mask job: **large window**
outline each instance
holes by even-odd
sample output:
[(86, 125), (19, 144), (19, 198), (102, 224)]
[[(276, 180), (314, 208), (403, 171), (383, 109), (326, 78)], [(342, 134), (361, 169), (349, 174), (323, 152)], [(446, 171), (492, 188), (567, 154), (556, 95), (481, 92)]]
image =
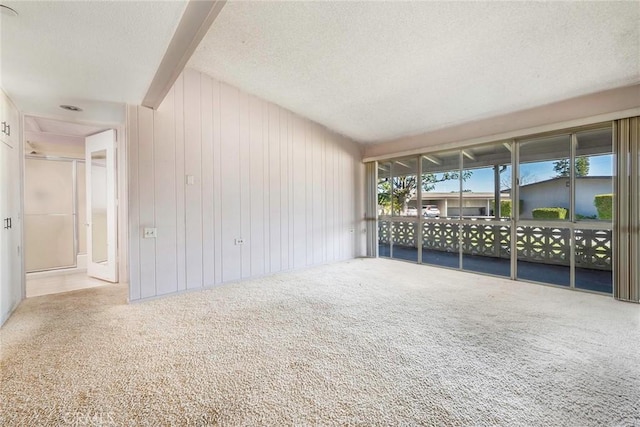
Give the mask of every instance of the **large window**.
[(378, 207), (379, 255), (416, 262), (599, 292), (612, 293), (612, 251), (613, 179), (612, 132), (610, 127), (519, 140), (511, 140), (443, 152), (436, 152), (378, 163)]

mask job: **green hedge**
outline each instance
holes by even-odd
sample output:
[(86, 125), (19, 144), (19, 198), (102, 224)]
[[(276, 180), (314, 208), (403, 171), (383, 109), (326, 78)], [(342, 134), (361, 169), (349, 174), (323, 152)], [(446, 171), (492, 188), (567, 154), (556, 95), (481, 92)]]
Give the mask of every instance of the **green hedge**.
[[(511, 200), (501, 200), (500, 203), (500, 211), (501, 217), (510, 217), (512, 212), (512, 205)], [(495, 210), (495, 200), (491, 200), (490, 205), (491, 210)], [(524, 200), (520, 200), (519, 203), (519, 207), (520, 213), (522, 213), (523, 201)]]
[(596, 195), (594, 199), (594, 204), (597, 210), (598, 215), (598, 219), (604, 220), (607, 219), (612, 219), (613, 203), (613, 194), (603, 194), (599, 195)]
[(564, 219), (567, 217), (568, 211), (567, 209), (558, 207), (552, 208), (537, 208), (532, 210), (533, 218), (536, 219)]

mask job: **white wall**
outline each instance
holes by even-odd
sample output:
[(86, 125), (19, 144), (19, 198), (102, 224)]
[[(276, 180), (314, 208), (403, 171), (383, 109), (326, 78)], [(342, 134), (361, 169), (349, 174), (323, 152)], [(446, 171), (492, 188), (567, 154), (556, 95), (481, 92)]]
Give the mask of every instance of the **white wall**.
[(568, 210), (570, 207), (570, 186), (569, 188), (570, 178), (563, 178), (561, 179), (552, 179), (538, 183), (527, 185), (520, 187), (519, 197), (522, 202), (522, 210), (520, 214), (520, 218), (525, 219), (533, 219), (532, 210), (537, 208), (550, 207), (561, 207)]
[(594, 200), (596, 195), (613, 193), (613, 178), (586, 177), (576, 179), (576, 202), (575, 206), (576, 210), (576, 214), (587, 216), (597, 215), (597, 208), (595, 207)]
[[(357, 144), (291, 112), (250, 95), (193, 70), (186, 70), (179, 78), (157, 111), (138, 106), (128, 107), (128, 143), (130, 300), (138, 300), (313, 265), (360, 256), (364, 250), (362, 230), (364, 174), (360, 148)], [(158, 239), (141, 239), (142, 227), (158, 228)], [(194, 177), (194, 185), (185, 185), (187, 174)], [(235, 238), (244, 238), (244, 245), (234, 245)]]

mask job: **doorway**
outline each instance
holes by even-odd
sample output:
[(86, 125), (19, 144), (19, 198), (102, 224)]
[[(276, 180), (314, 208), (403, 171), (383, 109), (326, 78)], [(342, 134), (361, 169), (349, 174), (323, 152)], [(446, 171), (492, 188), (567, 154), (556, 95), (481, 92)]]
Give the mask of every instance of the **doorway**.
[(118, 282), (117, 267), (117, 231), (116, 192), (115, 131), (104, 125), (82, 124), (25, 115), (24, 192), (24, 255), (26, 279), (26, 298), (105, 285)]

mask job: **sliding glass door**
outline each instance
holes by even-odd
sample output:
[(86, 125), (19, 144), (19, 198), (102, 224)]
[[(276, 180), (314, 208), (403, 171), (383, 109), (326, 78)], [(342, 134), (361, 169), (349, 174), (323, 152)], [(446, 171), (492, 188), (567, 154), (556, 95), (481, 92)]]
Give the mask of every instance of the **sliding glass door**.
[(462, 150), (463, 169), (462, 174), (463, 181), (461, 203), (462, 227), (462, 268), (466, 270), (508, 277), (511, 275), (511, 212), (513, 205), (511, 196), (512, 178), (511, 158), (512, 146), (510, 142), (504, 142)]
[(460, 191), (460, 154), (458, 150), (421, 156), (423, 186), (421, 194), (422, 242), (422, 263), (452, 268), (459, 268), (460, 264)]
[(25, 161), (24, 215), (25, 219), (25, 271), (30, 272), (75, 267), (77, 251), (76, 244), (76, 232), (77, 228), (75, 190), (75, 170), (76, 162), (72, 160), (56, 160), (28, 157)]
[(391, 225), (392, 231), (392, 250), (391, 257), (408, 261), (418, 262), (418, 208), (416, 198), (419, 184), (418, 179), (416, 158), (408, 158), (392, 162), (392, 201), (391, 205), (392, 215)]
[(570, 287), (571, 279), (571, 205), (572, 183), (570, 162), (571, 154), (571, 135), (560, 135), (547, 138), (521, 141), (517, 146), (519, 150), (518, 174), (518, 198), (522, 207), (518, 214), (516, 238), (517, 256), (517, 278)]
[(555, 136), (539, 140), (522, 141), (519, 145), (519, 181), (518, 192), (522, 209), (519, 213), (517, 224), (517, 278), (599, 292), (612, 293), (612, 237), (613, 175), (612, 136), (611, 128), (606, 128)]
[(611, 129), (599, 130), (577, 133), (575, 137), (575, 155), (574, 166), (576, 173), (574, 245), (575, 245), (575, 288), (611, 293), (613, 288), (612, 260), (613, 246), (612, 237), (613, 222), (613, 180), (614, 176)]

